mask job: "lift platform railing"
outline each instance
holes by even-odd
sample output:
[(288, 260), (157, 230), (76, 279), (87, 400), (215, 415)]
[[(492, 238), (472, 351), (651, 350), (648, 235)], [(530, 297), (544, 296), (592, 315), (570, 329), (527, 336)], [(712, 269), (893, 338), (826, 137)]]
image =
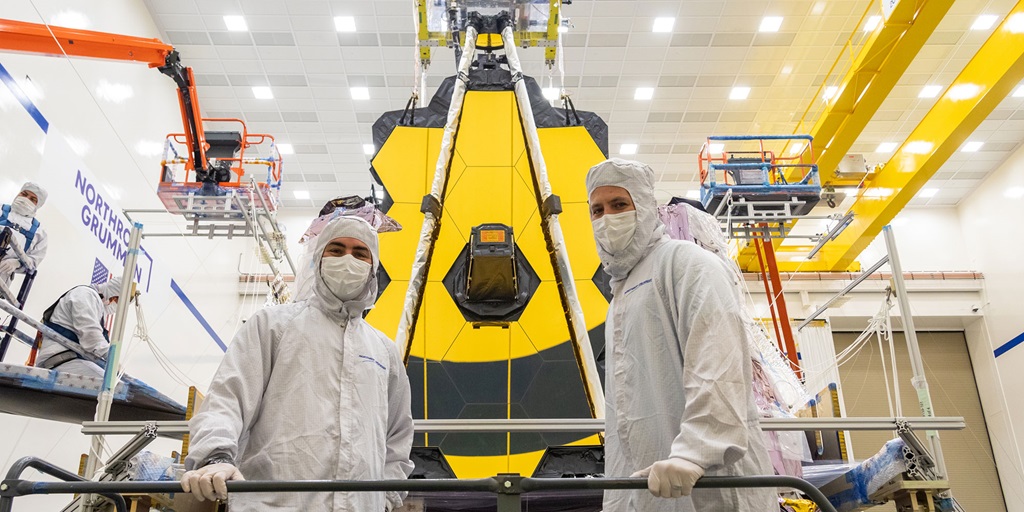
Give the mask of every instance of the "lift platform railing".
[[(228, 493), (281, 492), (372, 492), (395, 491), (439, 492), (476, 492), (497, 494), (497, 512), (517, 512), (521, 510), (521, 496), (526, 493), (544, 491), (647, 489), (647, 478), (529, 478), (514, 474), (500, 474), (491, 478), (471, 479), (431, 479), (364, 481), (301, 480), (297, 481), (232, 481), (227, 483)], [(15, 463), (0, 486), (0, 512), (11, 512), (14, 498), (40, 494), (99, 494), (112, 499), (118, 512), (125, 510), (123, 500), (117, 493), (182, 493), (180, 482), (105, 482), (81, 481), (79, 477), (34, 457), (26, 457)], [(698, 480), (694, 488), (791, 488), (803, 492), (824, 512), (837, 512), (821, 491), (805, 480), (787, 476), (767, 476), (719, 477), (707, 476)], [(19, 480), (20, 474), (30, 466), (62, 479), (75, 481), (51, 482)]]

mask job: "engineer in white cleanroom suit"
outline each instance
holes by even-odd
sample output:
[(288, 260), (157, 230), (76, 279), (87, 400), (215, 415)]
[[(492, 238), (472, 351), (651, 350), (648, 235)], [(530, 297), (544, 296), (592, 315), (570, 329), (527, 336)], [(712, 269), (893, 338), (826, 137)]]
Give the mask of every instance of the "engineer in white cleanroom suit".
[[(66, 338), (79, 344), (84, 351), (103, 360), (107, 358), (109, 346), (108, 334), (103, 325), (105, 317), (114, 314), (122, 286), (122, 279), (118, 275), (99, 285), (81, 285), (68, 290), (43, 313), (43, 322)], [(104, 368), (91, 361), (84, 359), (73, 351), (56, 342), (44, 337), (36, 357), (36, 366), (57, 371), (100, 377), (104, 377)]]
[(586, 181), (597, 248), (604, 270), (610, 275), (613, 295), (606, 321), (606, 475), (610, 477), (648, 477), (649, 491), (605, 491), (604, 512), (650, 511), (765, 512), (778, 510), (774, 489), (692, 489), (701, 476), (773, 475), (752, 395), (752, 370), (739, 296), (727, 267), (714, 255), (691, 242), (669, 239), (657, 215), (653, 170), (640, 162), (612, 159), (590, 168)]
[[(46, 233), (35, 218), (36, 212), (46, 201), (48, 194), (41, 186), (33, 182), (26, 182), (11, 204), (0, 205), (0, 231), (5, 227), (10, 227), (12, 231), (11, 243), (19, 246), (32, 261), (33, 266), (37, 267), (45, 256), (48, 246)], [(6, 284), (10, 282), (15, 271), (25, 272), (25, 268), (13, 249), (9, 249), (0, 261), (0, 280)], [(32, 238), (26, 245), (28, 236)]]
[[(326, 226), (317, 240), (314, 293), (308, 300), (263, 309), (250, 318), (233, 338), (198, 414), (190, 422), (191, 442), (182, 485), (200, 499), (224, 499), (227, 495), (225, 481), (245, 478), (259, 480), (386, 480), (407, 478), (414, 467), (410, 457), (413, 434), (408, 377), (396, 344), (363, 320), (361, 314), (373, 304), (377, 290), (378, 241), (376, 232), (365, 220), (341, 216)], [(236, 493), (229, 498), (231, 512), (275, 510), (296, 511), (389, 511), (402, 505), (401, 493)]]

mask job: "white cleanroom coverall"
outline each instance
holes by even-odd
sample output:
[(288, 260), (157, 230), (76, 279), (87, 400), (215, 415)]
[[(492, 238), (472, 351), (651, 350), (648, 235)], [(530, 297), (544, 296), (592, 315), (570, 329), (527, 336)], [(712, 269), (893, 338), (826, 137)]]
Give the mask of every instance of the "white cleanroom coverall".
[[(49, 323), (58, 326), (54, 329), (75, 341), (88, 353), (102, 359), (107, 359), (109, 342), (103, 328), (103, 323), (106, 313), (105, 303), (120, 294), (121, 280), (116, 277), (99, 285), (83, 285), (74, 287), (63, 295), (55, 304)], [(62, 372), (104, 377), (104, 369), (92, 362), (78, 357), (54, 366), (50, 358), (66, 352), (69, 358), (73, 353), (58, 343), (44, 337), (36, 358), (36, 365)]]
[[(8, 211), (5, 223), (0, 224), (0, 231), (5, 226), (12, 227), (11, 244), (17, 244), (25, 253), (32, 262), (34, 267), (38, 267), (46, 254), (48, 246), (48, 239), (45, 229), (40, 226), (36, 228), (31, 242), (25, 251), (26, 237), (19, 229), (14, 229), (14, 225), (27, 231), (31, 229), (32, 222), (35, 217), (35, 211), (45, 203), (48, 194), (40, 186), (32, 182), (25, 182), (21, 191), (28, 190), (36, 194), (38, 202), (30, 216), (20, 213), (16, 205), (4, 205)], [(1, 262), (0, 268), (10, 268), (14, 271), (25, 272), (25, 267), (19, 260), (17, 255), (13, 249), (8, 249)], [(7, 283), (11, 280), (12, 274), (5, 271), (0, 273), (0, 279)]]
[[(192, 470), (220, 457), (232, 460), (247, 480), (294, 480), (303, 479), (358, 480), (406, 479), (414, 467), (409, 457), (413, 435), (408, 378), (396, 344), (363, 320), (360, 314), (371, 306), (377, 292), (376, 271), (379, 259), (376, 231), (362, 219), (344, 216), (327, 225), (317, 241), (313, 296), (309, 300), (262, 309), (249, 319), (233, 338), (198, 414), (190, 421), (191, 443), (186, 468)], [(231, 512), (277, 510), (379, 512), (402, 505), (400, 493), (362, 493), (248, 493), (228, 494)], [(368, 245), (373, 257), (372, 272), (361, 295), (345, 303), (335, 296), (319, 271), (325, 245), (337, 237), (354, 237)]]
[[(678, 457), (702, 467), (706, 476), (774, 475), (764, 444), (752, 392), (750, 354), (738, 295), (729, 270), (712, 254), (689, 242), (669, 239), (657, 215), (653, 171), (644, 164), (613, 159), (593, 167), (587, 177), (588, 196), (599, 186), (617, 186), (628, 190), (636, 209), (636, 228), (628, 247), (612, 255), (597, 244), (603, 267), (610, 274), (613, 296), (606, 322), (606, 476), (624, 478), (661, 460)], [(657, 498), (646, 490), (605, 492), (604, 512), (711, 511), (765, 512), (778, 510), (774, 489), (694, 489), (691, 496), (673, 499)]]

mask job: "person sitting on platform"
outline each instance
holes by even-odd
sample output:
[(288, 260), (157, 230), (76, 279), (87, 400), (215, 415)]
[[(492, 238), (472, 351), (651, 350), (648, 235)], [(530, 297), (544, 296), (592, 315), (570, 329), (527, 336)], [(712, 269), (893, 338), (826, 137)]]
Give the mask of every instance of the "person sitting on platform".
[[(43, 313), (43, 323), (71, 341), (80, 345), (84, 351), (105, 361), (109, 346), (108, 332), (103, 325), (104, 319), (115, 312), (122, 286), (122, 278), (113, 277), (104, 283), (97, 285), (80, 285), (72, 288), (66, 292)], [(44, 337), (40, 345), (35, 366), (64, 372), (103, 377), (104, 368), (88, 360), (57, 342)]]

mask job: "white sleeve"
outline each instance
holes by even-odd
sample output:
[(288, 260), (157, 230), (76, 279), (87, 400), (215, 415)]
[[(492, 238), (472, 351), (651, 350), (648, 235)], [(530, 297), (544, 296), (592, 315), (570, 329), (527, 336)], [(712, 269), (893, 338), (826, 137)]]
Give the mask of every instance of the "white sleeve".
[[(388, 426), (386, 446), (386, 454), (383, 478), (390, 480), (405, 480), (415, 467), (410, 455), (414, 433), (413, 421), (411, 414), (411, 394), (410, 385), (405, 366), (399, 354), (397, 345), (385, 337), (390, 356), (390, 364), (388, 388)], [(401, 507), (406, 493), (390, 491), (385, 494), (392, 510)]]
[(26, 254), (32, 261), (34, 266), (38, 269), (39, 265), (46, 255), (48, 247), (48, 237), (46, 232), (42, 227), (38, 228)]
[[(47, 251), (48, 245), (47, 236), (45, 231), (42, 227), (38, 228), (28, 249), (25, 253), (32, 261), (33, 266), (37, 268), (45, 256)], [(25, 269), (24, 265), (18, 258), (17, 254), (14, 250), (10, 250), (4, 255), (3, 260), (12, 260), (17, 261), (19, 265), (16, 269)], [(24, 237), (19, 231), (15, 237), (11, 239), (13, 243), (15, 238), (19, 240), (22, 245), (24, 242)]]
[(91, 288), (82, 286), (72, 289), (64, 299), (70, 302), (71, 328), (79, 338), (79, 343), (86, 352), (102, 359), (106, 359), (109, 347), (109, 343), (103, 334), (102, 326), (104, 311), (102, 302)]
[(235, 460), (238, 455), (238, 444), (241, 437), (251, 426), (261, 403), (270, 374), (274, 341), (266, 310), (257, 313), (244, 324), (234, 337), (214, 377), (200, 410), (190, 421), (190, 444), (185, 469), (197, 469), (212, 455), (222, 455)]
[(745, 455), (748, 447), (751, 423), (758, 420), (747, 416), (752, 393), (749, 354), (741, 310), (730, 275), (722, 263), (708, 252), (684, 262), (676, 261), (676, 267), (689, 266), (675, 285), (677, 324), (680, 328), (680, 342), (684, 357), (683, 384), (686, 401), (679, 434), (672, 443), (671, 456), (685, 459), (709, 470), (735, 463)]

